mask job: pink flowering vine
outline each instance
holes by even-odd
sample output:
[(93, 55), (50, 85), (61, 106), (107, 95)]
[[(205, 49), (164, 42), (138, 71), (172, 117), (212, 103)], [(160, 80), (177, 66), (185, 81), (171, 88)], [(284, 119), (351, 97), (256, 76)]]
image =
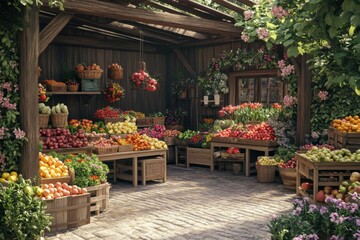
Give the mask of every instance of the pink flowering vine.
[(16, 103), (10, 103), (10, 99), (8, 98), (4, 98), (2, 99), (3, 101), (1, 104), (1, 106), (10, 110), (16, 110)]
[(4, 126), (0, 128), (0, 139), (4, 139), (5, 133), (7, 131), (7, 127), (6, 129)]
[(281, 71), (281, 76), (284, 77), (288, 76), (293, 73), (295, 72), (295, 70), (294, 66), (290, 64), (286, 65), (286, 62), (284, 60), (280, 60), (279, 62), (278, 60), (278, 65)]
[(9, 92), (12, 90), (11, 85), (11, 83), (10, 82), (6, 82), (6, 83), (1, 84), (1, 88), (5, 89)]
[(285, 95), (283, 101), (283, 105), (286, 107), (290, 107), (296, 104), (297, 100), (295, 97), (289, 95)]
[(281, 6), (273, 6), (272, 9), (272, 11), (271, 11), (273, 15), (279, 19), (283, 19), (281, 18), (288, 16), (288, 11), (286, 10)]
[(244, 10), (244, 19), (245, 21), (249, 20), (253, 18), (255, 12), (250, 10), (246, 10), (245, 12)]
[(248, 42), (250, 38), (249, 35), (248, 35), (244, 33), (242, 33), (241, 38), (244, 42)]
[(320, 137), (320, 133), (318, 132), (313, 131), (311, 134), (311, 137), (314, 139), (318, 139)]
[(317, 95), (321, 101), (324, 101), (328, 99), (328, 94), (330, 94), (326, 91), (319, 91)]
[(15, 128), (13, 132), (15, 136), (16, 139), (24, 139), (25, 137), (25, 132), (19, 128)]
[(256, 28), (257, 35), (258, 33), (258, 38), (261, 40), (266, 40), (269, 36), (269, 31), (265, 28), (258, 28), (257, 30)]

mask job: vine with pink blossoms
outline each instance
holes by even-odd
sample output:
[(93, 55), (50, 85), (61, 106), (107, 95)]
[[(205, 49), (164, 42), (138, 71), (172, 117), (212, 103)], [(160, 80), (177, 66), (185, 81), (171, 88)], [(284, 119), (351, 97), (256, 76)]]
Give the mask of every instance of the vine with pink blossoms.
[(21, 156), (21, 147), (26, 139), (25, 134), (20, 128), (20, 120), (19, 105), (20, 97), (18, 89), (19, 77), (19, 68), (18, 64), (19, 60), (19, 55), (17, 43), (17, 37), (22, 25), (22, 19), (21, 4), (17, 1), (5, 1), (5, 3), (0, 3), (1, 14), (0, 15), (0, 83), (0, 172), (4, 171), (17, 170), (19, 165), (18, 163)]

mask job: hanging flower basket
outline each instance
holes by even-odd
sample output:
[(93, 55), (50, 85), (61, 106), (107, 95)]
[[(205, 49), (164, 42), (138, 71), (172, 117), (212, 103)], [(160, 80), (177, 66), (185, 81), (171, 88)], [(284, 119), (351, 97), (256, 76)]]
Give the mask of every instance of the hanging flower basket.
[(104, 94), (105, 99), (109, 102), (114, 102), (118, 101), (125, 96), (125, 90), (117, 83), (112, 83), (105, 89)]
[(133, 73), (130, 79), (131, 82), (134, 89), (143, 89), (147, 91), (153, 92), (157, 90), (157, 84), (158, 84), (157, 80), (151, 77), (146, 71), (142, 70), (141, 70), (138, 72)]

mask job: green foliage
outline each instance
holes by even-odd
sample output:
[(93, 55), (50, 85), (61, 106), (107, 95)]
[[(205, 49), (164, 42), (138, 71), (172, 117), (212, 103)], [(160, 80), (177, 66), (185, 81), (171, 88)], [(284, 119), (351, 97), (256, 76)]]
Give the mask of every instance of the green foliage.
[(274, 156), (275, 160), (280, 161), (278, 160), (283, 160), (284, 162), (288, 162), (290, 160), (295, 156), (295, 151), (296, 153), (297, 147), (293, 145), (289, 147), (278, 147), (276, 151)]
[(6, 186), (0, 185), (0, 239), (16, 239), (20, 240), (35, 239), (40, 239), (44, 232), (51, 225), (50, 217), (46, 214), (44, 202), (35, 197), (30, 180), (24, 180), (20, 175), (18, 182), (12, 183)]
[(359, 68), (360, 60), (359, 56), (360, 50), (360, 34), (359, 30), (360, 20), (360, 2), (356, 0), (335, 1), (319, 0), (303, 0), (299, 1), (277, 0), (273, 1), (261, 0), (259, 4), (246, 11), (244, 16), (238, 16), (236, 26), (245, 27), (241, 37), (245, 41), (253, 41), (257, 39), (263, 39), (270, 48), (273, 44), (282, 45), (287, 48), (287, 53), (289, 57), (300, 55), (306, 53), (320, 58), (322, 62), (321, 69), (326, 75), (328, 86), (339, 86), (347, 85), (354, 89), (357, 94), (360, 95), (360, 83)]
[(75, 172), (75, 179), (74, 184), (82, 188), (90, 186), (94, 186), (103, 183), (107, 182), (107, 175), (109, 172), (108, 166), (100, 161), (97, 155), (94, 154), (90, 156), (86, 154), (82, 153), (75, 156), (70, 154), (71, 155), (66, 155), (51, 153), (52, 156), (57, 157), (64, 162), (66, 166), (73, 169)]

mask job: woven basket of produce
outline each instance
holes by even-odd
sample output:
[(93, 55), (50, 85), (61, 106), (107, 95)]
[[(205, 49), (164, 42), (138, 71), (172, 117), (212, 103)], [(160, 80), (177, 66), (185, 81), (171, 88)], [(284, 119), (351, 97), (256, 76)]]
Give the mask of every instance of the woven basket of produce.
[(276, 166), (268, 165), (262, 165), (256, 164), (257, 176), (257, 181), (263, 183), (267, 183), (274, 182), (275, 180), (275, 174)]
[(119, 146), (117, 145), (113, 145), (115, 146), (103, 147), (97, 147), (93, 149), (94, 153), (99, 154), (107, 154), (114, 153), (118, 152), (118, 148)]
[(123, 78), (123, 69), (121, 67), (119, 68), (114, 69), (110, 68), (108, 70), (108, 78), (114, 80), (122, 80)]
[(279, 167), (279, 174), (286, 189), (296, 190), (296, 168), (285, 168)]
[(71, 85), (67, 85), (67, 88), (69, 92), (78, 92), (79, 88), (79, 84), (73, 84)]
[(48, 114), (39, 114), (39, 127), (42, 128), (48, 128), (48, 126), (50, 115)]
[(83, 79), (83, 78), (88, 79), (100, 79), (102, 74), (103, 70), (84, 70), (80, 71), (76, 71), (76, 73), (77, 77)]
[(59, 113), (55, 114), (52, 114), (51, 117), (51, 123), (52, 127), (56, 128), (59, 127), (63, 127), (67, 126), (68, 113)]
[(51, 92), (65, 92), (67, 91), (67, 87), (64, 83), (64, 85), (48, 85)]
[(153, 125), (164, 125), (165, 123), (165, 117), (153, 117)]

